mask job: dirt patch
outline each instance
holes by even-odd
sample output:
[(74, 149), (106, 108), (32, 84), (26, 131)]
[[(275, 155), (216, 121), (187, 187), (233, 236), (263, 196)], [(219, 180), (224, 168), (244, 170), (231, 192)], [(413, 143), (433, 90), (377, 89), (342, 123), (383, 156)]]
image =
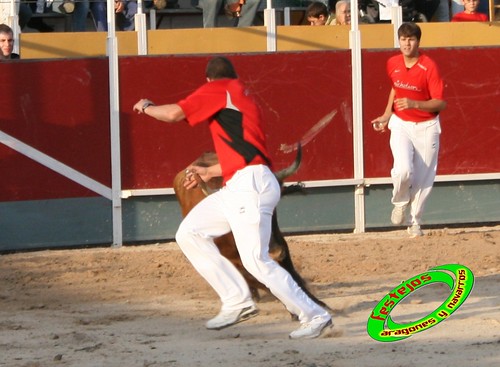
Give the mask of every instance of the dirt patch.
[[(192, 268), (175, 243), (110, 248), (45, 251), (0, 255), (0, 366), (24, 367), (47, 366), (161, 366), (212, 367), (255, 366), (259, 367), (288, 366), (312, 367), (337, 366), (500, 366), (500, 226), (475, 228), (430, 230), (423, 238), (411, 239), (402, 231), (360, 234), (339, 234), (292, 236), (287, 238), (295, 264), (314, 292), (333, 309), (335, 327), (320, 340), (290, 341), (287, 334), (298, 326), (281, 304), (268, 294), (263, 294), (259, 303), (260, 315), (246, 322), (221, 331), (208, 331), (203, 323), (218, 312), (220, 305), (215, 294)], [(383, 296), (400, 282), (435, 266), (450, 263), (464, 264), (472, 270), (476, 278), (473, 292), (462, 307), (445, 322), (401, 342), (381, 343), (370, 338), (366, 331), (366, 323), (372, 309)], [(450, 292), (443, 287), (432, 285), (420, 290), (395, 309), (394, 317), (405, 322), (417, 319), (435, 309)]]

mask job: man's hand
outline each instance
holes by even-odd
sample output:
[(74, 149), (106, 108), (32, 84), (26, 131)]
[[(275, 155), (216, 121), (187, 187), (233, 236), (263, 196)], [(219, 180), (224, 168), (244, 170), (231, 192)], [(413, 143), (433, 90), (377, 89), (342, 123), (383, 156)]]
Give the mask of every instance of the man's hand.
[(375, 131), (382, 132), (384, 132), (388, 124), (389, 119), (390, 118), (383, 115), (384, 116), (380, 116), (375, 119), (371, 121), (373, 127)]
[(395, 99), (395, 108), (398, 110), (414, 109), (418, 108), (418, 102), (407, 98), (398, 98), (400, 99)]
[(124, 11), (125, 5), (125, 1), (121, 0), (115, 0), (115, 13), (120, 13)]
[(186, 170), (186, 175), (185, 180), (183, 185), (187, 189), (191, 189), (196, 187), (204, 182), (208, 182), (212, 177), (218, 177), (222, 175), (222, 171), (220, 165), (221, 164), (217, 164), (212, 166), (207, 167), (203, 167), (194, 165), (189, 166)]
[(133, 111), (135, 111), (140, 114), (144, 112), (143, 108), (148, 102), (150, 105), (154, 105), (150, 100), (146, 99), (140, 99), (133, 107)]
[(192, 189), (197, 187), (202, 181), (205, 182), (209, 181), (211, 177), (208, 177), (208, 167), (193, 166), (189, 166), (184, 173), (186, 173), (184, 182), (183, 184), (186, 189)]

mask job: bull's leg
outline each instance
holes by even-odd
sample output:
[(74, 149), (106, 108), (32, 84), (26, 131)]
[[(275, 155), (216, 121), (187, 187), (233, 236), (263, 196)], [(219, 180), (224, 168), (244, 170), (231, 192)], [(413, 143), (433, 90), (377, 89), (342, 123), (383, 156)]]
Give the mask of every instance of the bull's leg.
[(274, 249), (269, 252), (274, 255), (273, 258), (289, 273), (298, 285), (307, 295), (310, 298), (319, 305), (331, 311), (330, 307), (311, 293), (305, 281), (295, 268), (291, 256), (288, 245), (279, 228), (278, 223), (277, 214), (275, 210), (272, 220), (272, 237), (270, 242)]

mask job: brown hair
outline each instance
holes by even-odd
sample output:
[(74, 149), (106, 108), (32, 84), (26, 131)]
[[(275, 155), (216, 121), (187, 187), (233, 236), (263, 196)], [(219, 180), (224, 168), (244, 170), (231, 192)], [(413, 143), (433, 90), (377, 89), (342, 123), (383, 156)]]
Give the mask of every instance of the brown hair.
[(405, 22), (399, 27), (398, 32), (398, 38), (405, 37), (411, 37), (415, 36), (419, 42), (422, 35), (420, 27), (416, 24), (412, 22)]
[(324, 3), (316, 1), (312, 3), (307, 7), (306, 11), (306, 15), (307, 19), (309, 17), (318, 18), (322, 15), (326, 18), (328, 18), (328, 9), (326, 5)]
[(0, 33), (9, 33), (13, 35), (13, 31), (12, 28), (5, 24), (0, 24)]
[(227, 78), (233, 79), (237, 79), (238, 77), (234, 68), (231, 62), (227, 58), (223, 57), (213, 57), (208, 63), (206, 69), (206, 77), (213, 80)]

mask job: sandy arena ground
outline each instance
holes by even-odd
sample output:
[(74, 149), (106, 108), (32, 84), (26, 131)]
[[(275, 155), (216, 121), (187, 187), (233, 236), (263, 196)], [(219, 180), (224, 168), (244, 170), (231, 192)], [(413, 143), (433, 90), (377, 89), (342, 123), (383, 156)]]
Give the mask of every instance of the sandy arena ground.
[[(500, 367), (500, 226), (489, 227), (429, 230), (423, 238), (411, 239), (401, 230), (380, 233), (311, 235), (287, 237), (295, 264), (314, 292), (333, 309), (335, 327), (319, 340), (290, 341), (287, 334), (299, 326), (270, 294), (263, 294), (259, 306), (261, 312), (258, 317), (221, 331), (206, 331), (203, 323), (218, 312), (220, 305), (214, 293), (195, 272), (174, 243), (113, 248), (58, 250), (0, 255), (0, 366), (19, 367), (72, 366), (144, 367), (148, 366), (197, 367), (258, 367), (437, 366)], [(380, 299), (402, 281), (425, 271), (431, 266), (458, 263), (469, 267), (476, 277), (473, 291), (464, 304), (445, 322), (400, 342), (382, 343), (371, 339), (366, 330), (367, 319)], [(443, 302), (450, 292), (438, 283), (420, 289), (396, 307), (391, 315), (398, 322), (413, 321), (428, 314)]]

